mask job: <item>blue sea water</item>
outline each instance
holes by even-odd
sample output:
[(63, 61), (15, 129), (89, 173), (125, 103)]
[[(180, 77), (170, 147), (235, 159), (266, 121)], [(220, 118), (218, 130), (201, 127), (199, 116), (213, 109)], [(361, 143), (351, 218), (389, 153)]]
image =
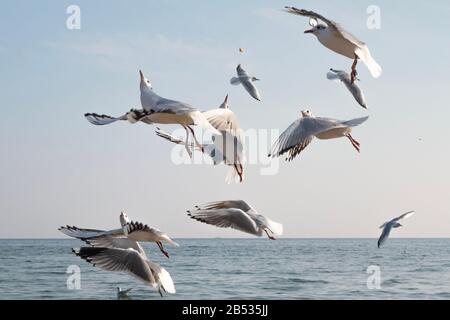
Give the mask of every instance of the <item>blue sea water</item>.
[[(178, 292), (173, 295), (165, 295), (163, 299), (450, 299), (450, 239), (389, 239), (383, 248), (377, 249), (376, 239), (279, 239), (275, 241), (264, 239), (177, 239), (181, 246), (177, 248), (167, 247), (171, 259), (164, 258), (155, 244), (144, 244), (145, 249), (151, 259), (166, 268), (173, 277)], [(0, 240), (0, 299), (116, 299), (116, 287), (133, 288), (130, 299), (161, 299), (157, 292), (127, 274), (101, 271), (71, 253), (71, 248), (82, 246), (82, 241), (65, 240)], [(68, 289), (67, 280), (70, 275), (66, 271), (72, 264), (80, 267), (80, 289)], [(369, 290), (367, 283), (369, 266), (378, 267), (382, 288)]]

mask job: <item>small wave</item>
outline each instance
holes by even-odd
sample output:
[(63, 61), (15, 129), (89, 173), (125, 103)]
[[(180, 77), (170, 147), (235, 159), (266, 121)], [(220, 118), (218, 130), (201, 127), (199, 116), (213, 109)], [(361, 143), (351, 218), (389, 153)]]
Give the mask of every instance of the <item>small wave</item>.
[(314, 283), (327, 284), (330, 282), (323, 280), (316, 280), (308, 279), (292, 278), (293, 279), (288, 279), (286, 280), (291, 282), (298, 283)]

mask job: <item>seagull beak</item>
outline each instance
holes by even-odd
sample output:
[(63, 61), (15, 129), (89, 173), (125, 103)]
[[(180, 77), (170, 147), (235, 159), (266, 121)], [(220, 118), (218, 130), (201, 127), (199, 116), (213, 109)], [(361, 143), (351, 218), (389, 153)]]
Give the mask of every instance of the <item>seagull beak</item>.
[(256, 78), (252, 79), (255, 81), (260, 81), (260, 79)]
[(144, 81), (144, 75), (142, 71), (140, 70), (139, 69), (140, 77), (141, 81)]
[(313, 33), (313, 29), (309, 29), (304, 31), (305, 35), (307, 33)]

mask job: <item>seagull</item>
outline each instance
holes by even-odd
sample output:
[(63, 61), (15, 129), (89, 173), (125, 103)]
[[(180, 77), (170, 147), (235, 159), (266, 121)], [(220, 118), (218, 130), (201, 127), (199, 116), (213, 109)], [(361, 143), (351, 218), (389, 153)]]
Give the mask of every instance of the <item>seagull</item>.
[(272, 151), (269, 155), (269, 157), (274, 157), (283, 155), (284, 153), (288, 153), (286, 160), (289, 161), (293, 160), (300, 152), (304, 150), (313, 139), (315, 137), (319, 139), (330, 139), (343, 137), (347, 137), (350, 141), (355, 149), (360, 153), (360, 143), (353, 138), (351, 134), (352, 127), (358, 126), (364, 122), (369, 118), (368, 116), (360, 118), (344, 121), (328, 118), (316, 117), (308, 110), (303, 110), (301, 113), (302, 117), (291, 124), (280, 136), (272, 148)]
[(353, 96), (355, 99), (363, 108), (367, 109), (367, 106), (363, 92), (355, 82), (353, 82), (352, 84), (350, 75), (346, 72), (341, 70), (336, 70), (331, 68), (329, 73), (328, 71), (327, 76), (328, 80), (334, 80), (343, 82), (344, 84)]
[(144, 251), (137, 241), (154, 242), (158, 245), (161, 252), (169, 259), (169, 253), (163, 248), (162, 240), (178, 248), (179, 245), (166, 234), (155, 228), (152, 228), (139, 222), (130, 221), (128, 217), (125, 213), (121, 213), (120, 219), (123, 228), (106, 231), (104, 230), (88, 229), (84, 229), (73, 226), (60, 227), (58, 230), (71, 237), (79, 239), (95, 247), (110, 247), (123, 246), (131, 248), (141, 253)]
[(380, 226), (380, 229), (383, 229), (382, 233), (378, 241), (378, 248), (386, 241), (389, 236), (390, 233), (392, 228), (397, 228), (403, 226), (397, 221), (411, 217), (415, 212), (416, 211), (410, 211), (405, 213), (400, 216), (393, 219), (384, 223), (384, 224)]
[(261, 101), (260, 95), (256, 87), (252, 82), (257, 81), (261, 80), (257, 78), (249, 75), (242, 67), (240, 63), (236, 68), (237, 72), (237, 77), (232, 77), (230, 81), (231, 85), (237, 85), (242, 84), (246, 91), (255, 99), (259, 101)]
[(148, 259), (144, 252), (139, 252), (132, 248), (120, 247), (82, 247), (77, 249), (73, 248), (72, 252), (76, 255), (95, 266), (107, 271), (112, 271), (125, 272), (144, 282), (157, 290), (162, 297), (162, 290), (172, 294), (176, 292), (173, 281), (169, 273), (162, 267)]
[(191, 211), (187, 211), (189, 215), (192, 219), (222, 228), (232, 228), (240, 231), (258, 236), (262, 236), (264, 231), (270, 240), (275, 240), (274, 235), (281, 235), (283, 232), (283, 228), (282, 224), (273, 221), (262, 215), (258, 214), (256, 210), (252, 208), (249, 204), (242, 200), (228, 200), (224, 201), (221, 201), (209, 203), (201, 206), (196, 206), (196, 210)]
[[(229, 107), (228, 102), (228, 94), (219, 108), (203, 112), (206, 118), (216, 130), (217, 129), (222, 135), (214, 135), (214, 142), (209, 144), (204, 144), (203, 152), (212, 158), (215, 165), (222, 163), (229, 165), (230, 169), (225, 180), (229, 183), (233, 181), (242, 182), (244, 177), (244, 169), (243, 165), (244, 151), (244, 139), (242, 130), (239, 125), (237, 118), (233, 112)], [(157, 128), (156, 134), (160, 137), (176, 144), (183, 144), (183, 140), (172, 135)], [(203, 151), (196, 148), (193, 149)]]
[[(287, 6), (285, 8), (289, 13), (309, 17), (312, 29), (304, 31), (304, 33), (310, 33), (316, 36), (321, 44), (333, 51), (354, 60), (353, 62), (351, 76), (351, 83), (353, 84), (356, 78), (357, 73), (356, 70), (358, 59), (361, 59), (365, 64), (374, 78), (378, 78), (382, 74), (382, 69), (372, 57), (370, 52), (366, 44), (358, 39), (353, 35), (342, 28), (340, 25), (333, 21), (328, 19), (321, 15), (312, 11)], [(322, 21), (326, 24), (319, 23), (318, 20)]]
[(123, 290), (119, 287), (117, 287), (117, 298), (120, 299), (125, 299), (129, 298), (129, 292), (133, 289), (131, 288)]
[(139, 70), (140, 76), (140, 97), (142, 109), (132, 109), (123, 115), (118, 117), (114, 117), (102, 114), (92, 113), (86, 113), (85, 118), (91, 123), (95, 125), (106, 125), (121, 120), (126, 120), (131, 123), (135, 123), (141, 121), (147, 124), (159, 123), (160, 124), (179, 124), (186, 130), (186, 141), (185, 145), (188, 153), (191, 157), (192, 153), (188, 147), (189, 133), (190, 132), (196, 144), (199, 148), (203, 148), (196, 138), (192, 125), (198, 125), (215, 133), (218, 133), (210, 124), (199, 110), (188, 104), (181, 102), (164, 98), (158, 95), (154, 92), (150, 81), (146, 78), (141, 70)]

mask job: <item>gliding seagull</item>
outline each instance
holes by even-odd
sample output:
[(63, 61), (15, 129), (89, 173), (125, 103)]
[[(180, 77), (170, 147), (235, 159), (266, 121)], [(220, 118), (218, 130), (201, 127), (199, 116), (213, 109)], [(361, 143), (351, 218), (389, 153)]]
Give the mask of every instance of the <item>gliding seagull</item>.
[(397, 221), (411, 217), (415, 212), (416, 211), (410, 211), (406, 213), (405, 213), (400, 216), (393, 219), (384, 223), (384, 224), (380, 226), (380, 229), (383, 228), (383, 230), (378, 241), (378, 249), (387, 239), (392, 229), (393, 228), (397, 228), (403, 226)]

